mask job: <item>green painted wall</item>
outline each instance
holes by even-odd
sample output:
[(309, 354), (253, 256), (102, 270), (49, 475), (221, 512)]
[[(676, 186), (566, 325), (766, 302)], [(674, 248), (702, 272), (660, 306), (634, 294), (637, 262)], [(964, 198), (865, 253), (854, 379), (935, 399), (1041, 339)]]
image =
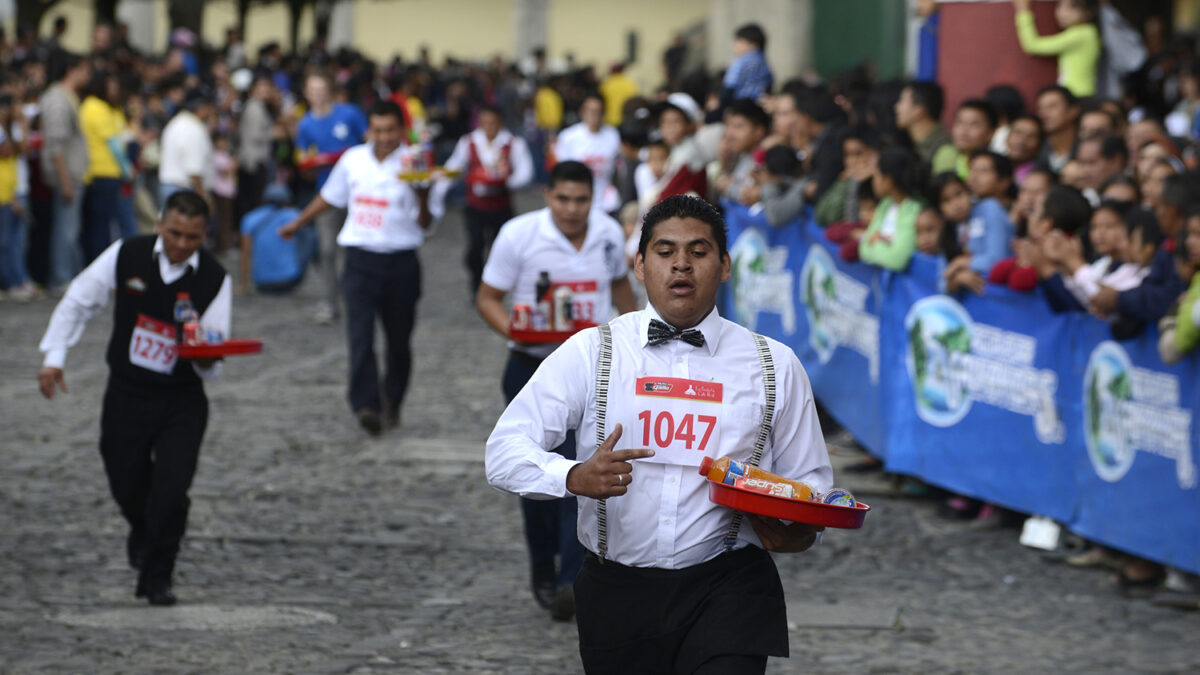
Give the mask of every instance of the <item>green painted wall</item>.
[(878, 78), (883, 79), (904, 75), (904, 50), (908, 3), (904, 0), (813, 0), (813, 52), (816, 69), (825, 78), (855, 66), (868, 59), (874, 62)]

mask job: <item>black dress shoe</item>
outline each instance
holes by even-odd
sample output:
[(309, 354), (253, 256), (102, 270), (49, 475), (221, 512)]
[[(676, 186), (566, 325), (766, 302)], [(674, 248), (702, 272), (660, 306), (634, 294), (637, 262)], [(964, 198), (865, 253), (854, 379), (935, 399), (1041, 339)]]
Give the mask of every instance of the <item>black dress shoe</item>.
[(149, 587), (139, 586), (135, 593), (136, 597), (145, 597), (150, 605), (155, 606), (171, 606), (176, 604), (177, 601), (170, 584)]
[(544, 609), (551, 609), (556, 597), (555, 569), (553, 565), (534, 565), (531, 571), (531, 586), (534, 598), (540, 607)]
[(359, 424), (370, 436), (378, 436), (382, 430), (381, 420), (378, 412), (369, 408), (364, 408), (357, 411), (356, 416)]

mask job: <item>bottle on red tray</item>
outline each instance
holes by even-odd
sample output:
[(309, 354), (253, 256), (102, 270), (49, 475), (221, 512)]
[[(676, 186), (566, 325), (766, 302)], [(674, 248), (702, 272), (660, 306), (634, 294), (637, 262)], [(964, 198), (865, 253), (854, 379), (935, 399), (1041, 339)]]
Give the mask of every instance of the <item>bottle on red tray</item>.
[(746, 490), (774, 496), (806, 501), (814, 500), (818, 492), (805, 482), (789, 479), (753, 466), (724, 457), (715, 460), (711, 457), (706, 457), (701, 460), (699, 472), (710, 480)]

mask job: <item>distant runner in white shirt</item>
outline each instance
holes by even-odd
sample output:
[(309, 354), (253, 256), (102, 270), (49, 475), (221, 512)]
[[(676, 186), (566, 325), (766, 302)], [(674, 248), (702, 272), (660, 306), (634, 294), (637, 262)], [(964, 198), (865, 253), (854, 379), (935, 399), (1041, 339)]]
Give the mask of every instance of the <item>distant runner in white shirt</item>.
[[(503, 302), (508, 295), (514, 304), (537, 305), (536, 288), (541, 272), (547, 272), (553, 288), (564, 285), (572, 290), (572, 316), (591, 323), (606, 323), (614, 305), (620, 314), (636, 309), (623, 253), (623, 231), (611, 217), (590, 208), (593, 176), (586, 165), (575, 161), (559, 162), (550, 173), (545, 195), (547, 207), (521, 216), (505, 224), (490, 254), (477, 297), (477, 310), (498, 334), (509, 338), (510, 315)], [(532, 590), (539, 605), (550, 610), (554, 620), (567, 621), (574, 616), (573, 584), (585, 554), (576, 534), (577, 504), (573, 495), (562, 499), (547, 500), (521, 499), (526, 539), (530, 552)], [(531, 344), (509, 341), (510, 354), (503, 378), (503, 388), (507, 402), (513, 399), (544, 360), (560, 344)], [(571, 460), (575, 455), (575, 438), (571, 432), (553, 451)]]
[[(731, 276), (724, 221), (713, 207), (697, 197), (673, 196), (654, 206), (645, 218), (634, 274), (645, 285), (650, 306), (611, 321), (611, 358), (602, 366), (603, 327), (579, 332), (548, 357), (502, 415), (486, 445), (486, 473), (493, 487), (534, 499), (579, 495), (579, 538), (589, 551), (574, 587), (582, 660), (587, 673), (627, 672), (632, 664), (646, 672), (763, 673), (767, 657), (788, 655), (787, 619), (782, 586), (768, 551), (801, 552), (814, 545), (819, 528), (752, 516), (744, 518), (752, 526), (735, 528), (734, 511), (710, 502), (698, 465), (705, 456), (749, 460), (767, 418), (766, 371), (774, 371), (774, 414), (758, 466), (827, 491), (832, 473), (807, 376), (791, 349), (719, 317), (714, 306), (719, 284)], [(572, 429), (579, 433), (577, 461), (550, 452)]]
[(558, 135), (554, 149), (556, 161), (574, 160), (582, 162), (590, 168), (594, 177), (594, 187), (593, 208), (611, 214), (620, 208), (620, 198), (612, 180), (615, 164), (620, 152), (620, 135), (616, 129), (604, 123), (605, 102), (598, 92), (589, 92), (580, 105), (579, 114), (582, 121), (565, 129)]
[(478, 289), (482, 278), (486, 249), (495, 239), (502, 225), (513, 217), (512, 192), (529, 184), (535, 174), (532, 157), (525, 140), (502, 127), (503, 118), (501, 110), (494, 106), (484, 106), (479, 113), (478, 128), (460, 138), (452, 154), (444, 163), (445, 169), (462, 172), (466, 188), (464, 220), (468, 235), (468, 243), (463, 260), (470, 274), (469, 289), (473, 295)]
[[(416, 307), (421, 291), (421, 273), (417, 251), (431, 225), (443, 215), (447, 180), (412, 185), (398, 178), (408, 159), (418, 151), (403, 144), (403, 113), (393, 101), (380, 101), (370, 110), (368, 132), (371, 142), (350, 148), (339, 158), (322, 189), (296, 220), (278, 231), (286, 238), (329, 208), (348, 208), (348, 217), (336, 241), (346, 252), (343, 286), (345, 296), (350, 365), (348, 401), (360, 425), (373, 436), (381, 433), (383, 425), (398, 426), (411, 368), (410, 337), (415, 324)], [(375, 325), (377, 315), (383, 326), (386, 343), (386, 370), (381, 389), (374, 347)]]

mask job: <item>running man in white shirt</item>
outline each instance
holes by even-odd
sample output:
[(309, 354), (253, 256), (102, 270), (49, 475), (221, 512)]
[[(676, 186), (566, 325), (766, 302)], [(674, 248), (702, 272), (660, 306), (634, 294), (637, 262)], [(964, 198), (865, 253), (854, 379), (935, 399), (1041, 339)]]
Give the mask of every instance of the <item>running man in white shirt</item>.
[[(368, 143), (352, 147), (340, 157), (318, 195), (293, 222), (280, 228), (280, 235), (287, 238), (328, 208), (348, 208), (348, 217), (336, 241), (346, 252), (343, 282), (349, 346), (349, 404), (360, 425), (371, 435), (378, 435), (384, 426), (397, 427), (411, 369), (410, 337), (415, 324), (417, 302), (421, 293), (421, 272), (417, 252), (429, 227), (442, 215), (447, 181), (437, 180), (432, 184), (409, 184), (399, 178), (406, 157), (413, 157), (418, 150), (402, 144), (404, 131), (402, 110), (392, 101), (380, 101), (369, 111)], [(374, 344), (376, 316), (383, 325), (386, 343), (386, 371), (381, 390)]]
[(466, 188), (466, 206), (464, 210), (464, 219), (468, 234), (468, 243), (464, 258), (464, 262), (470, 274), (470, 293), (479, 291), (487, 246), (495, 239), (502, 225), (513, 217), (512, 191), (526, 186), (533, 179), (534, 169), (532, 157), (525, 140), (502, 127), (503, 118), (500, 109), (494, 106), (485, 106), (480, 110), (478, 128), (460, 138), (452, 154), (443, 165), (447, 170), (463, 171)]
[[(646, 286), (649, 307), (577, 334), (549, 356), (504, 412), (486, 445), (486, 472), (492, 486), (534, 499), (579, 495), (579, 538), (589, 552), (574, 586), (583, 667), (590, 673), (630, 672), (763, 673), (768, 657), (789, 654), (783, 587), (768, 551), (800, 552), (814, 545), (819, 528), (751, 516), (744, 519), (708, 500), (705, 480), (697, 471), (702, 458), (727, 456), (747, 462), (761, 449), (760, 467), (828, 490), (832, 473), (806, 373), (790, 348), (721, 318), (714, 307), (719, 284), (731, 276), (724, 222), (717, 210), (698, 198), (675, 195), (654, 206), (645, 218), (634, 274)], [(576, 461), (547, 451), (577, 429), (579, 440)]]
[(180, 294), (188, 294), (205, 330), (230, 334), (231, 282), (221, 264), (203, 248), (210, 213), (204, 197), (186, 188), (168, 196), (156, 234), (129, 238), (113, 243), (73, 280), (54, 312), (39, 348), (46, 355), (38, 377), (40, 391), (51, 400), (59, 387), (67, 393), (63, 370), (68, 350), (78, 343), (87, 322), (109, 302), (110, 294), (115, 294), (114, 320), (107, 355), (110, 374), (104, 395), (100, 427), (100, 450), (112, 494), (130, 527), (125, 546), (130, 567), (139, 570), (136, 597), (146, 597), (150, 605), (173, 605), (172, 573), (187, 519), (190, 502), (187, 493), (193, 478), (208, 417), (208, 404), (202, 381), (219, 373), (216, 361), (180, 362), (176, 344), (182, 327), (175, 322), (174, 306)]
[[(594, 323), (607, 322), (614, 305), (619, 313), (634, 311), (635, 305), (623, 251), (623, 231), (612, 218), (591, 208), (593, 177), (588, 167), (577, 161), (559, 162), (550, 173), (545, 195), (547, 207), (521, 216), (504, 225), (490, 254), (477, 297), (477, 310), (498, 334), (509, 338), (509, 314), (504, 305), (506, 295), (516, 304), (537, 305), (536, 288), (541, 272), (547, 272), (553, 288), (564, 285), (572, 290), (573, 317)], [(575, 612), (572, 585), (585, 555), (576, 535), (577, 505), (573, 495), (560, 500), (520, 500), (531, 563), (531, 582), (535, 599), (559, 621), (569, 621)], [(510, 353), (502, 384), (507, 402), (512, 400), (557, 344), (526, 344), (509, 341)], [(575, 456), (575, 437), (570, 433), (553, 451), (569, 459)]]
[(598, 92), (593, 91), (585, 95), (579, 109), (580, 122), (562, 131), (556, 139), (555, 148), (556, 161), (575, 160), (584, 163), (591, 169), (594, 177), (594, 189), (593, 208), (609, 214), (615, 213), (620, 207), (620, 198), (612, 181), (615, 164), (620, 152), (620, 134), (616, 129), (604, 123), (605, 105), (603, 98)]

